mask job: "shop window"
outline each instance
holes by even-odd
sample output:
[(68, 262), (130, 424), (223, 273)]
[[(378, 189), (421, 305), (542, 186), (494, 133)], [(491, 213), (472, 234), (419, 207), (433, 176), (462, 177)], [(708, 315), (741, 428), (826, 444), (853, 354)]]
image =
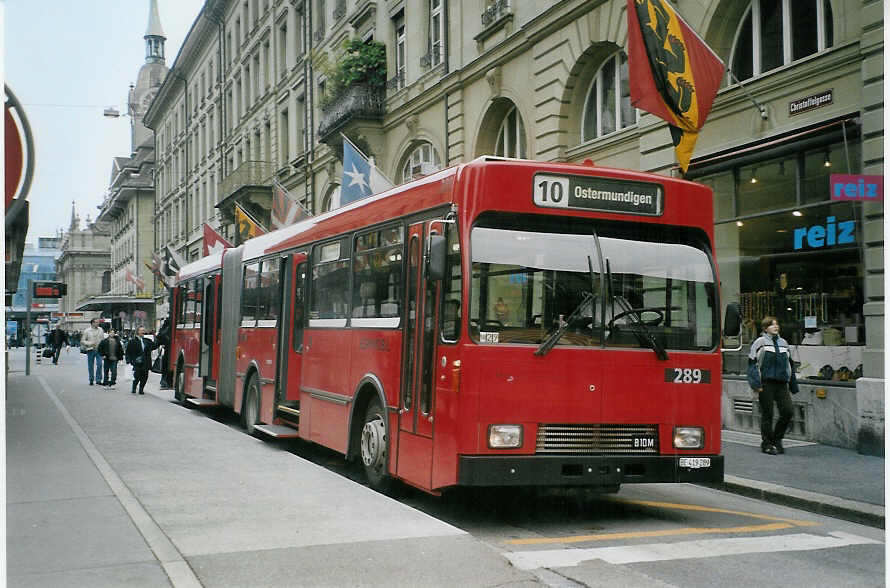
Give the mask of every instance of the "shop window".
[(790, 157), (738, 168), (737, 184), (738, 214), (743, 215), (755, 214), (770, 210), (777, 210), (794, 207), (797, 203), (796, 174), (796, 161), (794, 157)]
[(526, 158), (526, 144), (524, 123), (519, 112), (514, 106), (509, 111), (502, 121), (498, 133), (498, 137), (494, 155), (505, 157), (520, 158)]
[(827, 193), (831, 173), (832, 174), (854, 174), (860, 171), (859, 163), (861, 156), (860, 143), (856, 142), (848, 145), (847, 149), (842, 143), (832, 145), (824, 148), (806, 152), (803, 156), (802, 201), (807, 203), (823, 201), (831, 197)]
[(861, 364), (864, 340), (862, 263), (860, 257), (861, 228), (857, 219), (857, 203), (837, 202), (717, 225), (715, 232), (718, 260), (725, 292), (737, 292), (743, 315), (743, 343), (749, 343), (759, 335), (761, 319), (769, 314), (778, 318), (782, 335), (792, 346), (792, 359), (799, 363), (798, 374), (800, 378), (833, 378), (836, 372), (853, 374)]
[(731, 72), (736, 79), (743, 80), (765, 73), (833, 46), (833, 18), (830, 0), (753, 0), (739, 26), (733, 51)]
[(630, 101), (629, 78), (626, 53), (620, 51), (608, 59), (594, 76), (586, 97), (582, 126), (582, 141), (589, 141), (616, 131), (636, 123), (637, 119), (637, 111), (632, 106)]
[(419, 175), (425, 175), (437, 170), (441, 169), (441, 161), (438, 153), (434, 147), (429, 142), (424, 142), (413, 149), (406, 159), (401, 172), (401, 182), (407, 182)]
[(733, 197), (735, 179), (732, 171), (728, 171), (704, 178), (698, 181), (712, 188), (714, 195), (714, 221), (727, 220), (736, 216)]

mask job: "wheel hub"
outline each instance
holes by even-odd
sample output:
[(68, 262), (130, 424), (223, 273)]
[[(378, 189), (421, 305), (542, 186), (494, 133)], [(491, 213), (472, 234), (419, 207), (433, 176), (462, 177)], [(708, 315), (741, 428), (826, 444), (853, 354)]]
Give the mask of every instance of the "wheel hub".
[(385, 428), (382, 420), (378, 418), (365, 423), (362, 431), (361, 440), (361, 455), (364, 465), (371, 468), (377, 469), (382, 466), (385, 456)]

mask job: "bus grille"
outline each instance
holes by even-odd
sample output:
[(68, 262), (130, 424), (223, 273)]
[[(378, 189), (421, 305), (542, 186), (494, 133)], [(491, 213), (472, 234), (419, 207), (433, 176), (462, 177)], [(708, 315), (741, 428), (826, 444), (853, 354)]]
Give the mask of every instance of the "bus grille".
[(574, 455), (597, 454), (658, 454), (658, 425), (622, 424), (542, 424), (538, 426), (536, 454), (570, 454)]

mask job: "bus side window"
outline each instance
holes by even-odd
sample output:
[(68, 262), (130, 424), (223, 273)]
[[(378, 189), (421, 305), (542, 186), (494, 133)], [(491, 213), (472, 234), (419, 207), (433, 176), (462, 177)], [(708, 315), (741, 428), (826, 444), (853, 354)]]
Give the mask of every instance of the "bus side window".
[(307, 268), (307, 263), (303, 262), (297, 266), (294, 286), (293, 305), (293, 313), (294, 317), (293, 326), (293, 346), (295, 351), (302, 352), (303, 334), (305, 319), (304, 309), (305, 301), (305, 284)]
[(257, 300), (259, 283), (259, 263), (248, 264), (244, 269), (241, 311), (241, 327), (251, 327), (255, 326), (256, 322)]
[(457, 231), (455, 226), (450, 226), (447, 230), (448, 247), (446, 276), (442, 283), (442, 300), (441, 327), (440, 331), (443, 342), (456, 342), (460, 336), (461, 314), (461, 257)]
[(185, 312), (185, 300), (187, 296), (187, 285), (181, 285), (177, 287), (176, 292), (174, 315), (177, 328), (184, 328), (185, 324), (185, 320), (184, 316)]
[(193, 328), (200, 329), (203, 318), (203, 285), (204, 281), (203, 278), (199, 278), (193, 282), (194, 313), (193, 320)]

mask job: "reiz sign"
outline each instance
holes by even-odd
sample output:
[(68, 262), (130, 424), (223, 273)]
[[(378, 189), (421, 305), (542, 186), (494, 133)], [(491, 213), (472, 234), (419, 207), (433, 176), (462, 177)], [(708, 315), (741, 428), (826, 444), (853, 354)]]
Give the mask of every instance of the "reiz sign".
[(832, 200), (863, 201), (883, 201), (883, 175), (866, 175), (830, 174), (830, 191)]
[(794, 229), (794, 250), (803, 249), (804, 243), (811, 248), (818, 248), (843, 244), (849, 244), (855, 242), (854, 228), (856, 222), (852, 220), (836, 223), (836, 217), (830, 215), (826, 220), (826, 225), (816, 225)]

